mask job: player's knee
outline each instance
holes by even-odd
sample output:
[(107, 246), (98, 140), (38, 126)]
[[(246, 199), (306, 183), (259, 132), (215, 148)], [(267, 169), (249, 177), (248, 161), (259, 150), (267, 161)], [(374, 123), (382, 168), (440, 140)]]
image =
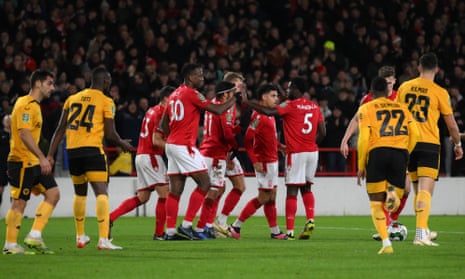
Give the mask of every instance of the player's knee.
[(160, 198), (166, 198), (169, 192), (169, 188), (166, 184), (166, 186), (162, 186), (156, 187), (156, 189), (157, 193)]
[(298, 187), (288, 186), (287, 189), (287, 195), (290, 196), (297, 196), (299, 189)]
[(54, 187), (44, 192), (45, 201), (54, 206), (57, 204), (60, 199), (60, 192), (58, 188), (59, 187)]
[(23, 213), (25, 209), (27, 202), (26, 200), (20, 199), (13, 199), (11, 206), (11, 208), (14, 212), (15, 211)]
[(241, 192), (242, 194), (245, 190), (245, 184), (241, 183), (237, 183), (233, 185), (233, 188)]
[(210, 190), (211, 186), (211, 184), (209, 183), (201, 183), (203, 184), (199, 184), (198, 187), (199, 188), (204, 191), (207, 192)]
[(150, 195), (138, 195), (137, 197), (139, 200), (141, 204), (145, 204), (150, 198)]

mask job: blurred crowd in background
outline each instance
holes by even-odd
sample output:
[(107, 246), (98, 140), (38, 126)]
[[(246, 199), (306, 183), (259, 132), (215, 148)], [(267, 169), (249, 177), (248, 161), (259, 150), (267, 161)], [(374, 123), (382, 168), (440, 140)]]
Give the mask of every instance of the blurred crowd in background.
[[(204, 64), (205, 84), (201, 91), (208, 97), (214, 97), (214, 86), (228, 70), (243, 73), (250, 97), (258, 86), (264, 83), (276, 83), (284, 97), (289, 79), (298, 76), (306, 78), (308, 83), (307, 97), (316, 100), (320, 105), (327, 122), (328, 134), (321, 147), (338, 147), (349, 121), (357, 110), (360, 98), (368, 92), (368, 85), (382, 65), (394, 66), (397, 73), (397, 85), (417, 76), (418, 58), (427, 51), (437, 53), (440, 67), (436, 82), (448, 90), (460, 130), (464, 132), (465, 102), (461, 93), (465, 91), (465, 1), (455, 0), (402, 1), (398, 0), (371, 1), (329, 0), (275, 0), (271, 1), (229, 0), (168, 0), (162, 1), (102, 0), (0, 0), (1, 13), (0, 18), (0, 114), (10, 113), (16, 99), (29, 91), (28, 77), (36, 69), (49, 69), (56, 75), (57, 90), (52, 97), (41, 104), (45, 118), (43, 136), (45, 140), (50, 140), (59, 118), (62, 104), (68, 96), (90, 85), (90, 75), (93, 68), (103, 65), (112, 72), (113, 84), (109, 93), (117, 105), (116, 122), (117, 130), (123, 138), (131, 139), (133, 146), (137, 145), (140, 126), (145, 110), (159, 102), (159, 90), (166, 85), (178, 86), (182, 81), (178, 73), (185, 62)], [(448, 175), (465, 175), (464, 159), (455, 163), (448, 154), (447, 130), (442, 128), (444, 141), (442, 172)], [(324, 167), (329, 171), (344, 171), (347, 165), (343, 163)]]

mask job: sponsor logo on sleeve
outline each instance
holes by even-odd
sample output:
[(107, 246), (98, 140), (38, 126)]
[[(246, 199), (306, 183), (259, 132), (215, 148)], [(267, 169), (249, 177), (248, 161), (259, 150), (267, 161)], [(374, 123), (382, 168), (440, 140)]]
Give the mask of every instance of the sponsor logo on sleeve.
[(23, 123), (28, 123), (30, 120), (30, 114), (25, 112), (24, 114), (23, 112), (21, 119)]

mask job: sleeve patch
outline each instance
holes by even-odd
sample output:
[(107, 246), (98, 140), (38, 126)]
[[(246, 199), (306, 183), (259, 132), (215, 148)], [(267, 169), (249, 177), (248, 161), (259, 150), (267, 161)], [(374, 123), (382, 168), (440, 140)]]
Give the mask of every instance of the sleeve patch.
[(23, 112), (21, 119), (23, 123), (29, 123), (30, 119), (30, 114), (26, 112), (24, 114)]
[(205, 96), (199, 92), (197, 92), (197, 94), (199, 98), (202, 102), (205, 102), (206, 100)]
[(259, 119), (257, 118), (256, 117), (250, 125), (251, 128), (255, 130), (259, 123)]

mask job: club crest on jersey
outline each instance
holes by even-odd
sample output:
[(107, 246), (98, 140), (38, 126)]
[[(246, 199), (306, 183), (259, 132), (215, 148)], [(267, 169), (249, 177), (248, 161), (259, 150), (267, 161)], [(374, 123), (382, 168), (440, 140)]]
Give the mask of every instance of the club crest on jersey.
[(23, 113), (22, 116), (22, 122), (27, 123), (29, 122), (30, 118), (30, 114), (28, 113)]

